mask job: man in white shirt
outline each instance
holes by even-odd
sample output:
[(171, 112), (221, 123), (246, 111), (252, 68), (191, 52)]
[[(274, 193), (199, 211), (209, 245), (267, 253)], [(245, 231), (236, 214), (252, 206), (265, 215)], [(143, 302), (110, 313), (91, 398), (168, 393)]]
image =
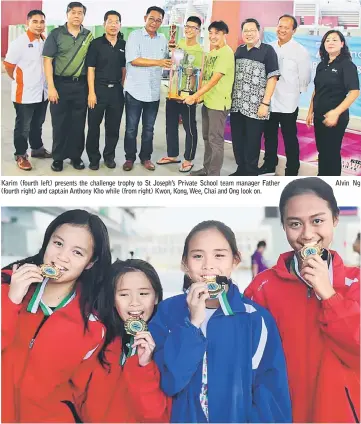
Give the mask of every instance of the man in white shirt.
[(11, 96), (16, 112), (16, 118), (14, 132), (15, 159), (19, 168), (28, 171), (33, 169), (27, 157), (28, 139), (31, 149), (31, 156), (38, 158), (50, 158), (52, 154), (44, 148), (42, 140), (42, 126), (45, 120), (46, 111), (48, 102), (47, 86), (44, 73), (42, 54), (44, 43), (44, 38), (42, 34), (45, 28), (45, 14), (40, 10), (31, 10), (27, 16), (27, 32), (22, 34), (16, 39), (10, 43), (5, 59), (4, 64), (7, 73), (12, 80), (12, 87)]
[(278, 162), (277, 152), (278, 144), (278, 129), (280, 125), (284, 141), (287, 161), (285, 175), (290, 176), (294, 176), (298, 175), (299, 165), (299, 145), (297, 135), (297, 124), (298, 108), (300, 93), (307, 91), (307, 87), (311, 80), (311, 62), (310, 57), (306, 49), (300, 44), (293, 39), (297, 26), (297, 21), (293, 16), (285, 14), (279, 18), (277, 29), (277, 40), (271, 43), (278, 56), (279, 67), (281, 75), (277, 83), (271, 102), (271, 109), (270, 118), (266, 124), (264, 133), (265, 139), (265, 154), (264, 163), (259, 170), (259, 175), (274, 175)]

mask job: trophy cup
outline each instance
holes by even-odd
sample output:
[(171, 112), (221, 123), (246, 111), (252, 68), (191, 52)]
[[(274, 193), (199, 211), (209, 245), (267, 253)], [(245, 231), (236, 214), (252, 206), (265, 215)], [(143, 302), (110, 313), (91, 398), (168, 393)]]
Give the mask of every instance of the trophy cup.
[[(187, 97), (195, 93), (201, 86), (203, 62), (203, 53), (194, 52), (194, 54), (188, 53), (181, 49), (174, 49), (172, 55), (172, 66), (169, 81), (169, 91), (168, 98), (174, 100), (182, 101)], [(196, 58), (196, 53), (200, 56)], [(198, 60), (197, 67), (196, 64), (197, 59)]]

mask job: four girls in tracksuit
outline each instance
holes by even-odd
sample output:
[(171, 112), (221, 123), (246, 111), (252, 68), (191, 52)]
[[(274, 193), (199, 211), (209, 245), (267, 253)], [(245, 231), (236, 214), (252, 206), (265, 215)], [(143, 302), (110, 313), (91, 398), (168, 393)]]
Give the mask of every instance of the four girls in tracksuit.
[[(291, 412), (285, 361), (278, 331), (273, 318), (266, 310), (241, 295), (236, 285), (230, 280), (231, 272), (240, 260), (234, 233), (222, 223), (217, 221), (206, 221), (197, 225), (186, 238), (183, 255), (183, 265), (191, 283), (188, 293), (170, 298), (160, 303), (155, 316), (149, 325), (156, 344), (154, 357), (161, 373), (161, 387), (166, 394), (173, 397), (171, 422), (291, 422)], [(221, 299), (210, 299), (204, 277), (217, 276), (227, 277), (228, 282), (226, 291)]]
[(155, 343), (151, 335), (148, 331), (139, 332), (133, 337), (127, 334), (124, 328), (124, 322), (133, 317), (140, 317), (146, 322), (151, 319), (158, 303), (162, 300), (163, 292), (159, 277), (154, 268), (147, 262), (136, 259), (130, 259), (126, 261), (117, 261), (112, 265), (109, 277), (103, 286), (97, 303), (99, 316), (107, 327), (106, 341), (100, 353), (98, 363), (92, 374), (92, 378), (88, 387), (87, 400), (79, 412), (83, 422), (109, 423), (122, 422), (169, 422), (171, 401), (160, 389), (160, 378), (158, 369), (152, 358)]
[[(268, 309), (275, 318), (279, 329), (286, 358), (294, 422), (331, 423), (343, 423), (360, 422), (360, 269), (345, 266), (337, 251), (329, 250), (332, 242), (334, 229), (337, 225), (339, 217), (339, 210), (331, 187), (321, 179), (313, 177), (291, 181), (282, 192), (279, 206), (282, 224), (292, 251), (281, 254), (276, 265), (272, 268), (257, 275), (245, 292), (246, 296)], [(300, 263), (297, 252), (307, 245), (316, 243), (324, 250), (322, 256), (313, 254)]]
[[(105, 328), (93, 312), (93, 306), (105, 271), (111, 266), (111, 255), (107, 230), (100, 218), (82, 210), (72, 210), (59, 215), (47, 228), (41, 249), (36, 255), (20, 261), (2, 270), (2, 388), (1, 392), (2, 422), (74, 422), (78, 419), (76, 409), (84, 402), (85, 389), (91, 376), (91, 372), (96, 363), (96, 357), (105, 339)], [(62, 272), (58, 280), (50, 279), (46, 285), (39, 306), (35, 309), (34, 300), (41, 297), (38, 290), (43, 279), (39, 266), (43, 264), (55, 265)]]

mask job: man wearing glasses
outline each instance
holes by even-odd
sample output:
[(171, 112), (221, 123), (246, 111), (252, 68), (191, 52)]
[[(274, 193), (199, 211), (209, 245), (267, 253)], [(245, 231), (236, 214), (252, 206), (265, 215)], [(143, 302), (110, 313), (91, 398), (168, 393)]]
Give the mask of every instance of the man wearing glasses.
[(250, 18), (241, 23), (242, 35), (245, 44), (238, 47), (235, 53), (236, 68), (232, 99), (232, 104), (230, 118), (233, 150), (237, 165), (237, 170), (231, 176), (255, 176), (259, 174), (258, 165), (261, 144), (261, 139), (264, 128), (265, 121), (269, 119), (270, 114), (269, 110), (271, 98), (280, 74), (277, 55), (272, 46), (262, 43), (260, 39), (260, 25), (256, 19)]
[(149, 171), (154, 171), (155, 167), (151, 160), (153, 149), (154, 126), (159, 107), (160, 97), (160, 88), (162, 72), (162, 68), (170, 69), (172, 61), (168, 59), (168, 48), (167, 41), (164, 35), (157, 32), (164, 18), (164, 10), (155, 6), (148, 8), (145, 18), (145, 28), (133, 31), (129, 36), (126, 46), (126, 77), (124, 89), (125, 95), (126, 125), (124, 145), (126, 161), (123, 165), (123, 171), (132, 171), (136, 157), (137, 149), (136, 140), (140, 118), (142, 114), (142, 125), (141, 148), (139, 156), (142, 165)]
[[(180, 163), (178, 158), (179, 152), (179, 115), (182, 115), (183, 126), (186, 133), (184, 159), (178, 171), (185, 173), (190, 171), (193, 167), (192, 161), (195, 157), (197, 142), (196, 103), (191, 105), (187, 105), (180, 101), (166, 99), (166, 130), (167, 152), (168, 156), (161, 159), (156, 163), (160, 165)], [(184, 50), (189, 55), (194, 57), (193, 67), (197, 68), (201, 68), (202, 64), (203, 50), (197, 39), (201, 28), (201, 21), (199, 17), (195, 16), (189, 16), (186, 22), (185, 28), (185, 37), (179, 41), (177, 48)]]

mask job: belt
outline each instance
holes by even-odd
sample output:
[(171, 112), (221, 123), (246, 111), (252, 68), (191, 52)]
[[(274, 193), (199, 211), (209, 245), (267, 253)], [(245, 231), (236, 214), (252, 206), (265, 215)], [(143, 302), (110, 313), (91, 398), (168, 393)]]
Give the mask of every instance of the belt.
[(67, 81), (77, 82), (78, 81), (84, 81), (86, 80), (86, 76), (84, 75), (78, 76), (80, 77), (70, 76), (61, 76), (55, 75), (55, 79)]
[(96, 82), (96, 84), (99, 84), (107, 87), (110, 88), (115, 87), (113, 86), (118, 85), (122, 83), (119, 81), (107, 81), (109, 82), (99, 81), (101, 82)]

